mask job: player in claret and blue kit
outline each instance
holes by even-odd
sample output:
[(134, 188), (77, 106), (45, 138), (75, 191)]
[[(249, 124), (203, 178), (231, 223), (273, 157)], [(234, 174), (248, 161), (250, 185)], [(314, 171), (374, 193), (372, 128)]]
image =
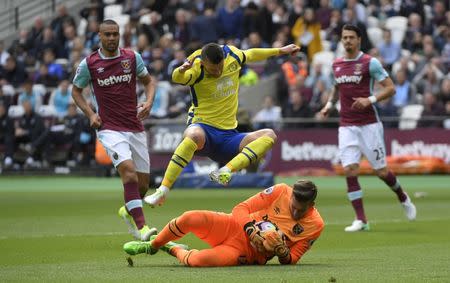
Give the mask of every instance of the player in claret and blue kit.
[[(148, 117), (153, 101), (155, 93), (155, 86), (151, 79), (140, 55), (132, 50), (123, 49), (118, 47), (120, 37), (118, 24), (111, 20), (105, 20), (100, 25), (99, 34), (101, 42), (101, 48), (91, 54), (80, 63), (73, 81), (72, 97), (78, 106), (90, 120), (90, 125), (97, 130), (97, 137), (104, 147), (118, 171), (123, 184), (125, 205), (119, 209), (119, 216), (123, 218), (129, 227), (129, 231), (139, 240), (147, 240), (157, 232), (155, 228), (150, 229), (146, 224), (142, 208), (142, 199), (148, 190), (149, 182), (150, 164), (146, 136), (141, 120)], [(136, 83), (138, 78), (144, 86), (147, 97), (146, 102), (137, 104)], [(92, 110), (82, 95), (82, 88), (90, 87), (96, 112)]]
[[(383, 128), (374, 104), (379, 101), (392, 97), (395, 93), (395, 87), (387, 72), (378, 60), (360, 51), (361, 37), (361, 32), (358, 27), (347, 24), (342, 27), (341, 40), (345, 49), (345, 57), (336, 59), (333, 63), (332, 70), (334, 77), (334, 87), (330, 99), (321, 111), (322, 116), (327, 116), (339, 97), (340, 103), (340, 124), (338, 138), (340, 159), (346, 175), (347, 187), (347, 194), (356, 214), (356, 218), (351, 225), (345, 228), (346, 232), (366, 231), (370, 229), (365, 214), (362, 199), (362, 191), (358, 180), (359, 162), (363, 153), (380, 179), (388, 185), (396, 195), (402, 206), (408, 219), (413, 221), (416, 217), (416, 208), (402, 188), (396, 176), (387, 168)], [(372, 90), (375, 79), (381, 86), (380, 92), (375, 95)]]

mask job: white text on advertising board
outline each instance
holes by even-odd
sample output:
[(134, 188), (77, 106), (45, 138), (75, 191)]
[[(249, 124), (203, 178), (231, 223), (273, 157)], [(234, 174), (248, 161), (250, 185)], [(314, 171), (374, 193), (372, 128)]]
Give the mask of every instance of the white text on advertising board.
[(337, 158), (338, 152), (338, 146), (334, 144), (315, 144), (312, 142), (305, 142), (301, 144), (295, 144), (291, 145), (288, 141), (283, 141), (281, 144), (281, 159), (284, 161), (293, 161), (291, 160), (300, 161), (321, 161), (326, 160), (333, 161)]
[(391, 141), (391, 151), (392, 155), (402, 156), (406, 155), (428, 156), (442, 158), (446, 163), (450, 163), (450, 145), (442, 143), (431, 144), (431, 143), (427, 144), (422, 141), (415, 141), (411, 143), (401, 144), (395, 139)]

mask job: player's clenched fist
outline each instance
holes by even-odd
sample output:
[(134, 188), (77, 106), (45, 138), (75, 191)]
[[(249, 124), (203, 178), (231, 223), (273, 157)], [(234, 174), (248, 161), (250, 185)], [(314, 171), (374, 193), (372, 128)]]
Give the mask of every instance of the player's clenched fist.
[(137, 118), (141, 121), (145, 119), (149, 116), (151, 110), (152, 104), (151, 102), (148, 102), (144, 103), (140, 103), (137, 107)]
[(294, 44), (290, 44), (280, 48), (279, 51), (280, 55), (288, 54), (293, 55), (295, 55), (300, 49), (300, 47)]
[(183, 63), (184, 64), (179, 67), (179, 72), (182, 73), (183, 73), (192, 67), (193, 63), (194, 62), (187, 61)]
[(255, 247), (258, 252), (262, 253), (266, 252), (263, 243), (265, 239), (261, 232), (255, 225), (255, 220), (244, 225), (244, 230), (248, 236), (251, 243), (253, 247)]
[(90, 120), (90, 126), (95, 129), (99, 129), (101, 127), (102, 121), (100, 117), (97, 113), (92, 114), (89, 118)]

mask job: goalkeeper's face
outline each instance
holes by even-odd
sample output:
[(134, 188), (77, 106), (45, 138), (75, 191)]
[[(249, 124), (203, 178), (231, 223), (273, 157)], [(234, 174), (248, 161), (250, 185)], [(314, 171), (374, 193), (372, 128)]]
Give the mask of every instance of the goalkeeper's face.
[(314, 202), (300, 202), (295, 199), (294, 195), (292, 195), (290, 201), (290, 209), (291, 215), (294, 220), (298, 220), (304, 217), (307, 212), (308, 212), (310, 208), (314, 206)]

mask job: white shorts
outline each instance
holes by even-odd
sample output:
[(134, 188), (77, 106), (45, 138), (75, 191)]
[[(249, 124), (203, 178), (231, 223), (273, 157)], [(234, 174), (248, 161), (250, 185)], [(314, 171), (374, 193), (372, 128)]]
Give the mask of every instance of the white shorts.
[(99, 140), (105, 148), (115, 167), (116, 167), (122, 162), (126, 160), (133, 160), (137, 172), (148, 173), (150, 172), (150, 161), (145, 132), (128, 132), (108, 130), (100, 130), (97, 134)]
[(385, 148), (383, 128), (382, 124), (378, 122), (362, 126), (343, 126), (339, 127), (339, 134), (338, 138), (339, 142), (339, 153), (341, 162), (343, 167), (353, 164), (359, 164), (362, 153), (367, 158), (373, 169), (377, 170), (386, 167), (386, 152)]

